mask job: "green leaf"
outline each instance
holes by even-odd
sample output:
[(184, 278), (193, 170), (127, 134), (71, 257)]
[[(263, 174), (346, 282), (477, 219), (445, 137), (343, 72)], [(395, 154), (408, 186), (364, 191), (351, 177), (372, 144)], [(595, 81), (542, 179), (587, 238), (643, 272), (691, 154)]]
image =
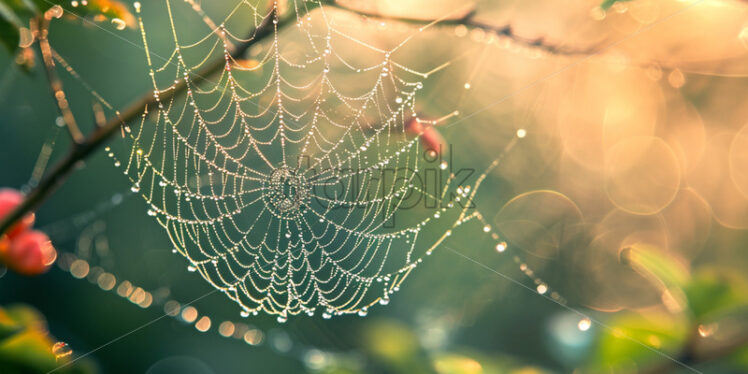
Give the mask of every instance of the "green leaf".
[(748, 306), (748, 281), (739, 273), (725, 269), (707, 268), (699, 271), (685, 289), (690, 309), (694, 316), (699, 321), (712, 318), (734, 309)]
[(38, 373), (47, 372), (56, 368), (57, 364), (54, 356), (50, 350), (51, 345), (46, 335), (40, 331), (30, 330), (25, 330), (24, 332), (4, 341), (0, 346), (0, 368), (13, 368), (22, 369), (28, 372)]
[(687, 267), (676, 258), (670, 254), (655, 246), (641, 243), (637, 243), (622, 250), (620, 256), (622, 263), (629, 265), (643, 277), (649, 281), (662, 292), (662, 300), (664, 305), (671, 311), (676, 312), (683, 310), (686, 306), (686, 297), (683, 291), (683, 287), (687, 284), (690, 278)]
[[(67, 363), (68, 358), (64, 358), (58, 361), (52, 351), (53, 341), (48, 332), (44, 318), (39, 312), (32, 308), (22, 305), (0, 308), (0, 332), (16, 330), (12, 335), (5, 335), (4, 339), (0, 339), (0, 373), (7, 374), (42, 374), (56, 369), (62, 364)], [(75, 362), (77, 363), (57, 370), (61, 374), (79, 374), (94, 373), (95, 369), (85, 362)]]
[(56, 361), (51, 352), (51, 342), (47, 335), (44, 321), (39, 313), (29, 307), (21, 306), (14, 306), (6, 309), (0, 309), (0, 318), (7, 324), (13, 324), (22, 331), (0, 342), (0, 372), (7, 372), (19, 371), (35, 373), (48, 371), (56, 368)]
[(660, 312), (643, 314), (629, 313), (619, 315), (609, 322), (612, 332), (607, 332), (601, 335), (595, 354), (592, 356), (589, 369), (593, 372), (599, 372), (632, 367), (644, 367), (664, 359), (659, 352), (675, 355), (683, 348), (688, 337), (688, 321), (686, 317)]
[(638, 243), (624, 249), (621, 253), (621, 260), (635, 269), (640, 272), (647, 273), (646, 277), (652, 277), (667, 287), (680, 287), (685, 285), (689, 279), (689, 275), (685, 266), (659, 248), (648, 244)]
[(0, 309), (0, 345), (6, 340), (14, 336), (23, 330), (22, 326), (7, 315), (7, 313), (3, 313)]
[(631, 1), (629, 0), (604, 0), (600, 6), (602, 10), (607, 10), (616, 3)]

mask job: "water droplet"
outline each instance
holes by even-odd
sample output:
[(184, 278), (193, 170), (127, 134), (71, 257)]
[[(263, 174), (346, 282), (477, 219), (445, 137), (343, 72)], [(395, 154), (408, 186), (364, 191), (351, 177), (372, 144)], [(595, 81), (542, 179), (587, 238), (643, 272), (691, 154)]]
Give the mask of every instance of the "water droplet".
[(526, 130), (524, 129), (518, 129), (516, 134), (518, 138), (524, 138), (527, 134)]
[(442, 161), (439, 166), (441, 170), (445, 170), (447, 169), (448, 165), (446, 161)]
[(249, 317), (250, 313), (248, 311), (244, 310), (243, 309), (240, 313), (240, 315), (242, 318), (246, 318)]
[(704, 338), (713, 335), (713, 334), (717, 328), (718, 325), (715, 323), (711, 323), (713, 324), (705, 324), (707, 325), (702, 324), (698, 325), (697, 330), (700, 336)]
[(188, 271), (191, 272), (195, 272), (197, 270), (195, 266), (189, 265), (187, 268)]
[(367, 309), (365, 308), (363, 308), (357, 312), (358, 316), (362, 317), (366, 317), (368, 313)]
[(591, 325), (591, 321), (589, 318), (585, 317), (586, 318), (583, 318), (578, 322), (577, 326), (580, 331), (587, 331), (590, 329)]
[(279, 323), (283, 323), (287, 322), (287, 317), (283, 316), (278, 316), (277, 318), (277, 322)]
[(548, 289), (546, 285), (541, 283), (541, 284), (538, 285), (537, 288), (536, 287), (538, 293), (541, 294), (541, 295), (546, 293)]
[(500, 253), (505, 251), (507, 247), (507, 246), (505, 242), (501, 242), (496, 245), (496, 251)]
[(127, 26), (126, 22), (123, 20), (119, 18), (113, 18), (111, 22), (115, 27), (118, 30), (124, 30)]
[(382, 298), (379, 300), (379, 304), (384, 305), (388, 305), (390, 300), (388, 299), (390, 298), (384, 297), (386, 298)]
[(56, 342), (52, 347), (52, 352), (55, 356), (56, 359), (59, 360), (66, 357), (71, 356), (73, 352), (72, 348), (66, 343), (64, 342)]

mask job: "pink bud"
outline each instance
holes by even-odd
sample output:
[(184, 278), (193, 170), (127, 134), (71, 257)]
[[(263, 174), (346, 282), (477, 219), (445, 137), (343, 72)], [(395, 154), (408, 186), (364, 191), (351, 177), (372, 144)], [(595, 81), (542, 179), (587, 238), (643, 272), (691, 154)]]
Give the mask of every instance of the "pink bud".
[(445, 143), (444, 139), (438, 130), (434, 126), (433, 124), (428, 121), (419, 121), (415, 116), (405, 123), (405, 131), (408, 135), (420, 137), (420, 141), (425, 149), (436, 154), (441, 154), (445, 148)]
[(5, 261), (8, 267), (19, 273), (26, 275), (37, 275), (46, 272), (56, 259), (57, 254), (48, 236), (40, 231), (26, 231), (21, 233), (11, 241), (9, 246), (3, 255)]
[[(20, 205), (24, 201), (24, 196), (18, 191), (11, 189), (0, 189), (0, 219), (4, 218)], [(34, 214), (29, 214), (10, 229), (7, 234), (9, 238), (13, 238), (17, 236), (21, 233), (29, 229), (34, 224)]]

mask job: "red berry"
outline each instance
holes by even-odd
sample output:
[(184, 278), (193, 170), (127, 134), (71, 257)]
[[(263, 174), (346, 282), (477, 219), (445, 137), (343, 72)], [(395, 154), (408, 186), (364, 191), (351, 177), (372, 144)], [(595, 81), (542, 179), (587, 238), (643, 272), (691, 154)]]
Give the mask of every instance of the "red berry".
[(37, 275), (46, 272), (58, 256), (48, 236), (40, 231), (27, 231), (20, 234), (10, 241), (9, 247), (4, 251), (3, 256), (8, 267), (19, 273), (26, 275)]
[[(0, 219), (11, 213), (19, 205), (23, 202), (24, 196), (18, 191), (10, 189), (0, 189)], [(34, 224), (34, 214), (29, 214), (10, 229), (7, 234), (9, 238), (13, 238), (17, 236), (21, 233), (29, 229)]]
[(406, 123), (405, 121), (404, 128), (405, 130), (409, 135), (418, 136), (422, 133), (423, 129), (423, 126), (417, 117), (411, 117)]
[(441, 135), (437, 129), (432, 126), (424, 127), (424, 130), (421, 136), (421, 141), (425, 149), (429, 150), (437, 154), (441, 154), (445, 151), (446, 147), (444, 139)]
[(445, 149), (445, 141), (439, 132), (430, 121), (420, 121), (418, 118), (414, 117), (404, 124), (406, 133), (412, 136), (419, 136), (424, 149), (437, 155), (443, 153)]

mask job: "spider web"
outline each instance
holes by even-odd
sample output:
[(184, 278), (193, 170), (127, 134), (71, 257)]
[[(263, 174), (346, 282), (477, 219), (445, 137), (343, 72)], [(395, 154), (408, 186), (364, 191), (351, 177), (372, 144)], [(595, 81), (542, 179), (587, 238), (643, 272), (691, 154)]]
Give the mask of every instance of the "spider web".
[[(471, 186), (460, 185), (447, 162), (440, 158), (441, 150), (427, 149), (419, 136), (413, 136), (416, 96), (429, 74), (398, 64), (397, 55), (411, 38), (386, 48), (365, 40), (336, 22), (337, 14), (317, 0), (292, 1), (285, 10), (275, 1), (268, 10), (263, 2), (240, 1), (220, 23), (210, 18), (197, 1), (185, 0), (196, 19), (177, 22), (171, 0), (164, 0), (174, 43), (164, 64), (157, 64), (148, 43), (149, 37), (141, 19), (140, 24), (157, 105), (145, 111), (141, 125), (128, 131), (131, 153), (121, 161), (133, 183), (132, 190), (141, 194), (149, 206), (148, 214), (155, 217), (168, 233), (175, 251), (189, 260), (188, 270), (195, 272), (240, 305), (244, 316), (264, 311), (284, 322), (289, 315), (322, 313), (323, 317), (353, 313), (364, 316), (373, 304), (386, 304), (403, 281), (458, 225), (476, 218), (486, 224), (479, 212), (471, 209), (472, 200), (485, 173)], [(254, 45), (246, 59), (232, 58), (232, 47), (252, 40), (239, 36), (269, 20), (274, 25), (271, 39)], [(215, 77), (195, 77), (194, 72), (217, 58), (225, 59), (225, 68)], [(284, 13), (295, 14), (292, 26), (281, 28)], [(180, 84), (186, 84), (186, 95), (166, 95)]]

